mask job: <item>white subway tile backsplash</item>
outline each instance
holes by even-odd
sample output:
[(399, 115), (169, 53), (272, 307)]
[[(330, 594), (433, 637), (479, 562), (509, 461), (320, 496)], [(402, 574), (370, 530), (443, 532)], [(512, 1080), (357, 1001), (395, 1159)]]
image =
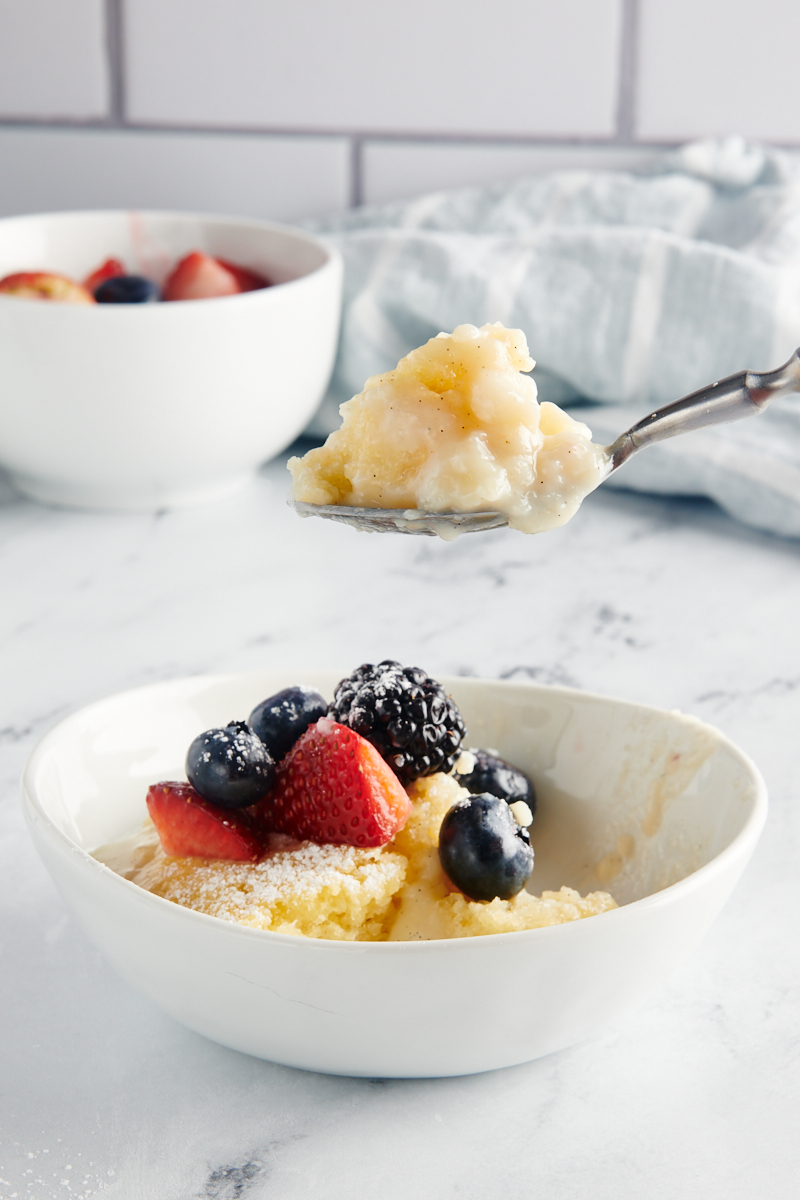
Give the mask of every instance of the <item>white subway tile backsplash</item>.
[(236, 214), (291, 222), (347, 206), (349, 199), (349, 146), (345, 139), (128, 132), (97, 130), (44, 130), (33, 128), (0, 129), (0, 215), (37, 211), (95, 208), (155, 208)]
[(103, 0), (0, 0), (0, 118), (90, 119), (105, 117), (109, 106), (109, 85)]
[[(654, 144), (738, 132), (753, 138), (800, 145), (800, 114), (793, 74), (776, 60), (773, 46), (800, 44), (800, 5), (784, 0), (495, 0), (407, 0), (393, 6), (369, 0), (77, 0), (0, 0), (0, 213), (100, 206), (191, 208), (293, 220), (346, 207), (356, 193), (365, 203), (379, 203), (441, 189), (508, 180), (555, 169), (644, 168), (657, 154)], [(364, 140), (354, 160), (350, 134)]]
[(345, 131), (430, 132), (603, 137), (615, 131), (622, 0), (436, 0), (405, 0), (399, 5), (368, 0), (190, 0), (127, 0), (125, 10), (128, 116), (137, 122)]
[(363, 148), (362, 182), (364, 203), (380, 203), (439, 190), (514, 180), (525, 176), (560, 170), (593, 170), (636, 169), (647, 165), (655, 156), (653, 151), (645, 147), (613, 145), (603, 146), (505, 146), (488, 143), (466, 144), (446, 144), (430, 142), (413, 142), (367, 141)]
[(800, 4), (786, 0), (640, 0), (640, 30), (637, 135), (646, 138), (679, 140), (700, 136), (740, 133), (752, 138), (800, 143), (800, 107), (793, 53), (800, 42)]

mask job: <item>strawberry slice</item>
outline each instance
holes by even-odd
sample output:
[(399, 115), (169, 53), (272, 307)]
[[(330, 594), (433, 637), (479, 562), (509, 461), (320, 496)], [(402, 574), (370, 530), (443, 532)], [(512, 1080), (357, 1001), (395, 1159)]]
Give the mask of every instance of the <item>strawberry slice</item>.
[(252, 818), (247, 814), (221, 808), (202, 798), (190, 784), (182, 782), (161, 782), (150, 787), (147, 794), (147, 808), (158, 832), (164, 852), (171, 856), (185, 856), (242, 861), (256, 861), (264, 853), (264, 845), (254, 829)]
[(57, 302), (85, 304), (95, 304), (95, 298), (85, 287), (66, 276), (51, 272), (22, 272), (9, 275), (0, 280), (0, 293), (11, 295), (19, 298)]
[(166, 301), (191, 300), (222, 297), (241, 293), (242, 289), (234, 275), (230, 270), (215, 259), (198, 251), (193, 251), (179, 261), (166, 281), (161, 297)]
[(239, 285), (240, 292), (245, 292), (262, 289), (271, 286), (269, 280), (260, 274), (248, 268), (240, 266), (223, 258), (217, 258), (216, 261), (233, 275)]
[(368, 847), (384, 845), (404, 826), (411, 811), (411, 803), (398, 779), (374, 747), (351, 729), (323, 717), (308, 728), (278, 767), (274, 789), (255, 809), (256, 820), (265, 828), (303, 840)]
[(108, 258), (83, 280), (83, 287), (93, 294), (98, 286), (110, 278), (122, 276), (126, 274), (125, 268), (121, 261), (114, 258)]

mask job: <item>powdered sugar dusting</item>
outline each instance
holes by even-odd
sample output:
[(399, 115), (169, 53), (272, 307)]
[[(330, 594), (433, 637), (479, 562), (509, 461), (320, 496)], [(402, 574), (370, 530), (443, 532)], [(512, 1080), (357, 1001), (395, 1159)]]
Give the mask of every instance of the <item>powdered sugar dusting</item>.
[(171, 858), (158, 849), (150, 861), (132, 875), (133, 881), (176, 903), (228, 921), (259, 928), (341, 940), (378, 937), (392, 899), (404, 881), (407, 861), (401, 856), (378, 848), (364, 849), (351, 846), (295, 842), (274, 834), (269, 854), (257, 863)]

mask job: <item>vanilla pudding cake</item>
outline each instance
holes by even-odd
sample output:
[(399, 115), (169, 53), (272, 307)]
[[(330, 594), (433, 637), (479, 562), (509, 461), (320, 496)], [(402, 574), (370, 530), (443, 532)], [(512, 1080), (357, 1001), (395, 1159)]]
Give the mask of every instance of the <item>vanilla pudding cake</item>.
[(151, 784), (146, 797), (150, 818), (137, 834), (95, 851), (95, 857), (132, 882), (170, 901), (220, 919), (278, 933), (345, 941), (403, 941), (447, 939), (532, 929), (579, 919), (617, 907), (610, 895), (599, 891), (584, 898), (568, 887), (536, 897), (526, 889), (535, 861), (528, 830), (536, 807), (535, 787), (527, 775), (489, 750), (464, 750), (465, 723), (452, 697), (422, 670), (386, 660), (376, 665), (364, 664), (337, 684), (332, 704), (312, 688), (292, 686), (259, 703), (247, 718), (197, 735), (185, 755), (188, 780)]
[(511, 898), (479, 902), (468, 899), (444, 874), (438, 855), (439, 830), (446, 812), (470, 795), (451, 775), (437, 774), (418, 780), (408, 788), (413, 810), (405, 826), (388, 845), (366, 849), (351, 846), (299, 842), (280, 834), (272, 834), (266, 855), (255, 863), (165, 855), (154, 825), (149, 820), (138, 835), (94, 852), (96, 857), (118, 873), (163, 898), (223, 920), (280, 933), (347, 941), (403, 941), (454, 938), (518, 931), (559, 924), (615, 909), (617, 903), (604, 891), (582, 897), (568, 886), (536, 897), (523, 889)]
[(293, 478), (292, 498), (303, 503), (436, 512), (495, 510), (506, 514), (509, 525), (526, 533), (542, 532), (564, 524), (609, 472), (604, 449), (592, 443), (590, 430), (551, 402), (538, 403), (536, 384), (527, 373), (535, 367), (523, 332), (494, 323), (479, 328), (465, 323), (449, 334), (441, 333), (402, 359), (395, 369), (368, 379), (362, 392), (341, 406), (342, 425), (323, 445), (287, 463)]

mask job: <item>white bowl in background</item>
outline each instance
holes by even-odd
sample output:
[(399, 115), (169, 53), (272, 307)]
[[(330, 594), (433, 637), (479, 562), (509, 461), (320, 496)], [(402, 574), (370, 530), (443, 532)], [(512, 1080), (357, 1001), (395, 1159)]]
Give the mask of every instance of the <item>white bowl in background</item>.
[(0, 219), (0, 278), (17, 271), (49, 270), (80, 279), (108, 257), (121, 258), (130, 272), (148, 275), (160, 284), (178, 259), (195, 248), (263, 273), (275, 286), (235, 296), (209, 300), (130, 305), (81, 305), (23, 300), (0, 294), (0, 462), (20, 491), (43, 502), (90, 508), (149, 509), (206, 502), (233, 493), (250, 479), (259, 465), (284, 449), (304, 428), (324, 394), (333, 366), (340, 318), (342, 265), (338, 252), (306, 232), (254, 220), (155, 212), (82, 212)]
[(68, 718), (42, 739), (22, 777), (24, 809), (37, 849), (67, 903), (95, 943), (128, 981), (183, 1024), (230, 1048), (292, 1066), (345, 1075), (380, 1077), (428, 1077), (467, 1074), (524, 1062), (590, 1037), (653, 989), (693, 950), (721, 909), (757, 842), (766, 814), (766, 789), (754, 764), (719, 732), (687, 716), (566, 689), (467, 679), (441, 680), (463, 710), (472, 745), (492, 746), (534, 776), (540, 801), (531, 836), (536, 850), (533, 891), (567, 884), (586, 891), (608, 888), (622, 907), (575, 923), (522, 932), (444, 941), (395, 943), (345, 943), (308, 939), (242, 927), (180, 907), (137, 887), (91, 857), (87, 851), (136, 831), (144, 815), (147, 786), (161, 779), (182, 778), (186, 748), (197, 732), (247, 714), (258, 701), (291, 683), (306, 682), (330, 696), (338, 676), (283, 672), (178, 679), (101, 700)]

